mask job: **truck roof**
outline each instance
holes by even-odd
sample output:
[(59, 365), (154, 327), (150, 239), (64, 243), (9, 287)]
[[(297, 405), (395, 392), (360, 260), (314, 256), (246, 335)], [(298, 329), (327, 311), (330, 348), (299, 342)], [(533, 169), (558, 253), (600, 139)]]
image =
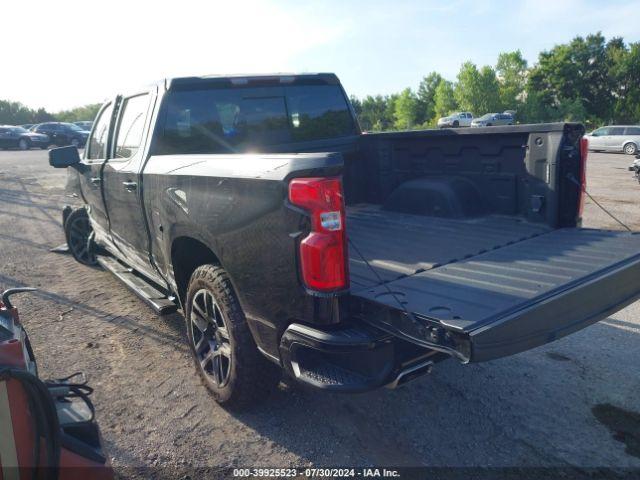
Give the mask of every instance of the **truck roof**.
[(206, 85), (217, 84), (221, 86), (226, 84), (230, 86), (235, 85), (246, 85), (250, 84), (261, 85), (286, 84), (316, 84), (339, 85), (339, 81), (337, 77), (334, 73), (279, 73), (245, 74), (216, 74), (199, 76), (166, 78), (164, 84), (167, 90), (173, 88), (184, 86), (195, 86), (199, 84)]

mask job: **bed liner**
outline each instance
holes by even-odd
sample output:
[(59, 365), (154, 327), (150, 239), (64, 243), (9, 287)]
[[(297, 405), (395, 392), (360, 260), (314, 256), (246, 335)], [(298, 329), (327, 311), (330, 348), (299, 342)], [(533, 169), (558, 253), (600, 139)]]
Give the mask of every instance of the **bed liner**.
[[(549, 232), (551, 228), (543, 224), (530, 223), (514, 216), (492, 215), (469, 219), (452, 219), (422, 216), (386, 211), (379, 206), (370, 204), (347, 206), (347, 230), (350, 241), (350, 275), (353, 292), (359, 290), (390, 281), (460, 260)], [(360, 254), (364, 257), (375, 270), (377, 275), (365, 263)]]
[[(353, 295), (398, 309), (402, 308), (440, 323), (453, 330), (468, 332), (504, 318), (553, 296), (605, 278), (608, 273), (634, 268), (640, 263), (640, 235), (624, 232), (571, 228), (552, 230), (542, 225), (519, 222), (514, 218), (490, 216), (472, 220), (441, 219), (393, 213), (367, 206), (349, 210), (347, 222), (349, 235), (359, 252), (363, 254), (385, 282), (381, 283), (352, 248), (350, 263)], [(625, 277), (630, 296), (639, 289), (632, 279)], [(614, 291), (602, 291), (600, 296), (622, 301)], [(617, 282), (601, 284), (603, 288), (624, 290)]]

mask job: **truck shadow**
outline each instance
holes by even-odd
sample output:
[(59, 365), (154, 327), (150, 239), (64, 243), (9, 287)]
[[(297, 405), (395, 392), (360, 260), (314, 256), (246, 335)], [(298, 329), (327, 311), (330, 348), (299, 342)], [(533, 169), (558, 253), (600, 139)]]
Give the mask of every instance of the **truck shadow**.
[[(595, 420), (591, 411), (598, 399), (606, 398), (627, 410), (640, 411), (640, 400), (630, 394), (634, 384), (639, 380), (632, 352), (637, 348), (638, 336), (610, 325), (605, 321), (565, 339), (520, 355), (482, 364), (462, 365), (452, 359), (436, 365), (433, 373), (396, 390), (381, 390), (359, 395), (328, 394), (299, 388), (280, 389), (265, 402), (249, 412), (233, 414), (236, 418), (273, 443), (299, 456), (301, 461), (321, 465), (467, 466), (518, 465), (549, 467), (592, 465), (610, 467), (622, 466), (625, 455)], [(606, 352), (607, 359), (604, 367), (593, 359), (602, 353), (602, 338), (612, 339), (614, 344)]]
[[(183, 317), (178, 313), (162, 316), (163, 323), (171, 328), (172, 334), (167, 336), (166, 330), (162, 332), (131, 315), (116, 315), (110, 312), (92, 306), (46, 289), (39, 288), (30, 294), (58, 305), (72, 308), (80, 314), (89, 316), (96, 320), (109, 323), (119, 328), (142, 335), (147, 339), (183, 352), (187, 352), (187, 347), (183, 340), (185, 338)], [(16, 287), (25, 287), (30, 285), (8, 276), (0, 274), (0, 284), (3, 288)]]

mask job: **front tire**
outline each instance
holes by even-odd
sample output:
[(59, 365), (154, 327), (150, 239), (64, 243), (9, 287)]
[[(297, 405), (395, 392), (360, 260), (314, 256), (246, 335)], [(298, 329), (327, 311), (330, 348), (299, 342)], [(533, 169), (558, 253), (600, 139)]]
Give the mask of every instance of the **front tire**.
[(638, 150), (637, 146), (635, 143), (629, 142), (630, 143), (625, 144), (623, 148), (624, 153), (630, 155), (635, 155)]
[(97, 260), (92, 240), (93, 232), (87, 212), (85, 208), (78, 208), (69, 214), (64, 224), (64, 229), (68, 247), (74, 258), (79, 262), (85, 265), (93, 266), (97, 264)]
[(185, 307), (185, 318), (188, 342), (199, 376), (218, 404), (232, 408), (242, 408), (260, 400), (278, 383), (280, 376), (279, 368), (264, 358), (258, 350), (248, 326), (246, 319), (226, 271), (222, 267), (209, 264), (198, 267), (191, 276), (186, 296)]
[(453, 126), (454, 128), (458, 128), (459, 126), (459, 120), (458, 122), (457, 120), (453, 122)]

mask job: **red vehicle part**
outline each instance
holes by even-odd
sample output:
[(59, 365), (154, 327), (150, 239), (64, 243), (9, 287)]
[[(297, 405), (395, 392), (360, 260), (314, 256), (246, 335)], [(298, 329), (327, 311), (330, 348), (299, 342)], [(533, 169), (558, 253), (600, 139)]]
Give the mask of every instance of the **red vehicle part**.
[(305, 284), (309, 289), (322, 292), (329, 292), (349, 288), (345, 226), (345, 209), (341, 178), (337, 177), (327, 178), (297, 178), (290, 181), (289, 188), (289, 200), (292, 204), (308, 211), (311, 218), (311, 232), (300, 242), (300, 257), (302, 278)]
[(113, 473), (102, 451), (99, 430), (93, 418), (93, 407), (88, 399), (91, 389), (84, 383), (72, 383), (71, 378), (53, 382), (44, 382), (38, 378), (36, 365), (26, 332), (20, 323), (17, 310), (11, 304), (5, 291), (0, 307), (0, 480), (50, 479), (71, 480), (90, 479), (107, 480), (113, 478)]

